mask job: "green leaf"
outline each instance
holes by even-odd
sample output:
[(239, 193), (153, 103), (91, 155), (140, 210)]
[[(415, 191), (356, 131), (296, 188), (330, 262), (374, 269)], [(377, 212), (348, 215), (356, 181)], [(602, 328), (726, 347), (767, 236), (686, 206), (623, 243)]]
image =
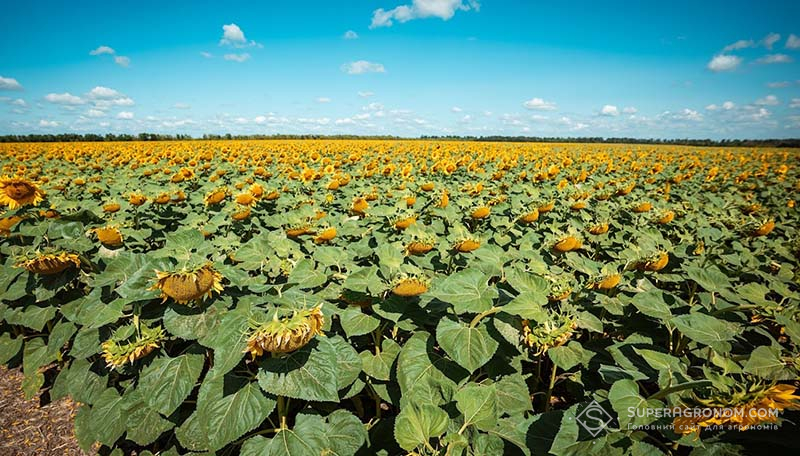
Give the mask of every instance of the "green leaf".
[(131, 440), (139, 445), (146, 446), (154, 442), (163, 433), (173, 428), (175, 424), (165, 419), (153, 408), (140, 403), (128, 411), (127, 428), (126, 439)]
[(690, 279), (698, 283), (701, 287), (710, 292), (718, 292), (726, 288), (730, 288), (731, 284), (727, 276), (716, 266), (712, 266), (708, 267), (686, 267), (684, 270)]
[(313, 401), (324, 401), (339, 402), (337, 376), (338, 367), (335, 347), (326, 337), (316, 337), (309, 344), (294, 352), (277, 357), (265, 359), (260, 365), (259, 372), (257, 376), (259, 385), (267, 392), (277, 395)]
[(490, 336), (486, 324), (482, 323), (473, 328), (466, 324), (445, 318), (440, 321), (436, 331), (437, 340), (446, 353), (455, 361), (471, 373), (478, 369), (490, 360), (500, 344)]
[(518, 415), (532, 410), (533, 408), (529, 389), (522, 374), (518, 373), (514, 373), (503, 377), (500, 381), (496, 382), (497, 404), (497, 408), (498, 416), (505, 414), (510, 415)]
[(143, 370), (139, 380), (138, 389), (146, 399), (148, 404), (164, 415), (170, 415), (189, 395), (194, 388), (203, 368), (204, 362), (204, 356), (199, 354), (185, 354), (174, 358), (164, 357), (157, 358), (147, 367)]
[(4, 319), (9, 323), (19, 325), (41, 332), (47, 323), (55, 317), (57, 310), (55, 306), (40, 307), (34, 304), (30, 304), (21, 308), (10, 308), (5, 311)]
[(78, 331), (73, 341), (72, 348), (69, 353), (70, 356), (76, 359), (85, 359), (99, 352), (100, 350), (99, 329), (94, 329), (84, 328)]
[(550, 283), (544, 278), (528, 272), (513, 269), (508, 272), (506, 279), (509, 285), (515, 289), (519, 293), (529, 293), (534, 296), (543, 296), (546, 301), (547, 296), (550, 292)]
[(67, 375), (65, 379), (67, 391), (75, 401), (88, 404), (94, 404), (106, 388), (107, 381), (107, 377), (102, 377), (91, 370), (91, 363), (86, 360), (74, 360), (70, 366)]
[(723, 341), (733, 340), (737, 335), (741, 333), (741, 328), (738, 324), (718, 319), (708, 315), (700, 313), (693, 313), (674, 317), (671, 321), (684, 335), (697, 342), (708, 345)]
[(564, 370), (568, 370), (579, 364), (583, 364), (588, 363), (593, 356), (593, 352), (584, 349), (580, 343), (576, 341), (571, 341), (568, 345), (552, 348), (547, 351), (549, 357), (556, 365)]
[(171, 334), (186, 340), (194, 340), (205, 337), (216, 329), (220, 322), (221, 316), (221, 309), (215, 304), (203, 309), (177, 304), (171, 304), (164, 313), (163, 321), (165, 329)]
[(359, 307), (347, 307), (339, 316), (340, 322), (348, 338), (365, 334), (367, 334), (373, 331), (379, 326), (381, 320), (373, 316), (365, 314)]
[(214, 371), (216, 375), (224, 375), (235, 367), (243, 359), (247, 343), (247, 334), (249, 313), (242, 309), (238, 308), (225, 314), (217, 328), (199, 340), (201, 344), (214, 350)]
[(478, 269), (466, 269), (450, 275), (438, 282), (433, 283), (432, 296), (448, 304), (452, 304), (456, 314), (484, 312), (492, 307), (493, 300), (499, 296), (496, 288), (488, 285), (489, 276)]
[(362, 362), (358, 353), (352, 345), (346, 341), (343, 337), (338, 335), (328, 338), (334, 348), (337, 362), (337, 389), (340, 390), (344, 389), (351, 385), (359, 376), (362, 370)]
[(446, 412), (439, 407), (427, 404), (414, 404), (409, 402), (402, 408), (395, 421), (394, 433), (396, 441), (404, 450), (411, 451), (420, 446), (429, 445), (429, 440), (433, 437), (437, 437), (444, 433), (449, 423), (449, 418)]
[(454, 398), (456, 402), (456, 406), (463, 415), (464, 419), (464, 427), (474, 425), (480, 430), (487, 431), (491, 429), (496, 425), (497, 419), (497, 397), (495, 385), (485, 385), (472, 383), (468, 383), (465, 387), (455, 393)]
[(23, 337), (12, 338), (10, 334), (6, 333), (0, 335), (0, 364), (5, 364), (15, 356), (18, 354), (23, 345)]
[(261, 424), (274, 409), (276, 405), (276, 400), (266, 398), (256, 383), (252, 382), (241, 388), (233, 394), (226, 396), (207, 407), (200, 408), (199, 419), (207, 423), (209, 448), (213, 451), (220, 449)]
[(673, 316), (672, 315), (669, 305), (665, 302), (664, 293), (658, 289), (653, 289), (646, 292), (636, 294), (633, 298), (631, 302), (642, 314), (661, 320), (666, 320)]
[(76, 331), (76, 327), (73, 323), (66, 321), (61, 321), (53, 327), (49, 337), (47, 350), (48, 356), (54, 358), (58, 356), (62, 348), (70, 339)]
[(114, 388), (107, 388), (98, 398), (91, 410), (91, 413), (88, 419), (88, 423), (93, 441), (98, 441), (104, 445), (111, 446), (120, 438), (125, 431), (127, 420), (125, 419), (127, 408), (124, 399), (117, 392)]
[(288, 278), (288, 283), (292, 284), (296, 284), (302, 289), (314, 288), (323, 284), (327, 281), (327, 275), (315, 269), (315, 261), (308, 259), (301, 259), (295, 266)]
[(271, 439), (258, 436), (248, 439), (241, 448), (240, 456), (301, 456), (322, 455), (328, 445), (328, 440), (325, 435), (326, 427), (322, 417), (299, 414), (294, 428), (281, 430)]
[(520, 294), (508, 303), (501, 307), (502, 311), (509, 314), (518, 316), (522, 318), (537, 321), (546, 321), (549, 315), (544, 306), (548, 303), (547, 292), (541, 293), (537, 293), (526, 291)]
[(645, 425), (650, 423), (656, 419), (655, 415), (646, 416), (646, 410), (649, 409), (663, 408), (663, 404), (656, 400), (648, 400), (639, 395), (639, 386), (635, 381), (626, 379), (615, 382), (609, 390), (608, 398), (617, 414), (619, 423), (621, 429), (626, 429), (628, 424), (641, 425)]
[(369, 376), (378, 380), (389, 381), (392, 365), (399, 354), (401, 349), (400, 345), (390, 339), (384, 339), (381, 346), (380, 354), (374, 355), (368, 351), (364, 351), (359, 354), (362, 364), (363, 371)]
[(339, 456), (354, 455), (363, 446), (367, 439), (368, 434), (365, 426), (358, 418), (348, 411), (339, 409), (335, 411), (328, 416), (326, 420), (328, 425), (324, 435), (328, 441), (326, 448), (332, 456)]
[(489, 431), (490, 434), (495, 435), (517, 446), (526, 456), (530, 456), (531, 452), (526, 441), (526, 436), (531, 423), (530, 420), (521, 419), (521, 416), (515, 416), (513, 417), (499, 419), (497, 425), (493, 430)]
[(466, 377), (468, 373), (451, 361), (436, 352), (431, 335), (423, 331), (418, 331), (403, 345), (397, 363), (397, 379), (404, 398), (419, 403), (439, 404), (442, 400), (442, 392), (455, 390), (456, 382), (462, 378)]
[(750, 356), (744, 367), (744, 371), (765, 379), (772, 380), (777, 380), (785, 368), (784, 362), (780, 358), (780, 350), (767, 346), (760, 346), (751, 352)]

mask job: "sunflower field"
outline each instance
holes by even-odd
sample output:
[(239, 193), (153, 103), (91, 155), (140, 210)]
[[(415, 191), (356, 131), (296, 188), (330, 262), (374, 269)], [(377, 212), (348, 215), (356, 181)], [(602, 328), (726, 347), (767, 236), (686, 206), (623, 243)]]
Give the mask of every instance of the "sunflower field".
[[(101, 454), (342, 455), (739, 454), (766, 447), (799, 448), (790, 436), (800, 408), (800, 217), (794, 203), (800, 193), (800, 154), (797, 150), (638, 145), (394, 141), (277, 140), (16, 144), (0, 144), (0, 363), (22, 368), (27, 397), (45, 389), (51, 399), (69, 396), (81, 405), (74, 422), (81, 447)], [(743, 416), (659, 416), (647, 410), (696, 408), (745, 410)], [(589, 404), (606, 415), (602, 429), (586, 425)], [(746, 412), (764, 408), (780, 412), (766, 417)]]

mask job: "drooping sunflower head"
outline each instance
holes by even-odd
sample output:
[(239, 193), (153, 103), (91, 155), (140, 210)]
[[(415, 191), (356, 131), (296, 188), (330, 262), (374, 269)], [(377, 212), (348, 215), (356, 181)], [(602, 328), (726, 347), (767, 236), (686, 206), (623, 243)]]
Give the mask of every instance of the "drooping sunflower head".
[(410, 255), (423, 255), (427, 253), (433, 249), (437, 240), (434, 236), (422, 234), (418, 236), (414, 236), (413, 240), (406, 245), (406, 252)]
[(416, 224), (417, 218), (416, 214), (412, 212), (408, 211), (392, 219), (392, 224), (395, 229), (399, 231), (402, 231), (408, 228), (412, 225)]
[(471, 252), (478, 249), (481, 244), (480, 239), (472, 237), (467, 236), (460, 239), (454, 244), (454, 249), (459, 252), (464, 253)]
[(427, 292), (429, 288), (430, 282), (428, 279), (423, 276), (416, 276), (403, 275), (392, 281), (391, 290), (394, 295), (404, 297), (411, 297), (418, 296)]
[(335, 227), (327, 227), (318, 231), (316, 236), (314, 238), (314, 242), (318, 244), (326, 243), (332, 240), (337, 236), (337, 232)]
[(638, 266), (639, 269), (646, 271), (654, 272), (659, 271), (666, 267), (669, 261), (669, 256), (668, 252), (664, 251), (660, 251), (639, 261)]
[(558, 276), (554, 276), (548, 277), (550, 284), (550, 292), (548, 296), (549, 301), (554, 302), (563, 301), (569, 297), (573, 290), (572, 284), (569, 275), (560, 275)]
[(63, 251), (49, 251), (47, 252), (37, 252), (29, 254), (16, 263), (16, 267), (25, 269), (32, 273), (40, 275), (51, 275), (56, 274), (73, 267), (79, 268), (81, 265), (81, 261), (78, 255), (74, 253)]
[(34, 182), (24, 178), (18, 177), (2, 177), (0, 180), (0, 204), (8, 206), (11, 210), (28, 205), (38, 205), (43, 199), (45, 194)]
[(546, 320), (539, 322), (531, 322), (528, 320), (522, 320), (521, 343), (534, 351), (534, 356), (539, 356), (545, 353), (551, 348), (558, 347), (565, 344), (572, 336), (577, 326), (577, 319), (572, 313), (551, 312)]
[(123, 241), (123, 237), (118, 227), (111, 225), (107, 225), (107, 226), (96, 228), (91, 231), (104, 246), (115, 247), (122, 245)]
[(553, 245), (552, 249), (557, 252), (562, 253), (568, 252), (580, 249), (582, 245), (581, 239), (575, 234), (570, 233), (559, 237)]
[(323, 334), (324, 318), (320, 305), (313, 308), (294, 312), (290, 317), (279, 318), (277, 313), (274, 314), (273, 319), (267, 322), (260, 322), (251, 321), (249, 335), (245, 352), (249, 352), (253, 358), (260, 356), (266, 352), (271, 353), (285, 353), (292, 352), (301, 348), (310, 342), (312, 338), (318, 334)]
[(221, 282), (223, 278), (221, 274), (215, 270), (211, 264), (207, 264), (192, 270), (168, 271), (155, 271), (157, 282), (149, 289), (154, 290), (159, 289), (164, 302), (170, 297), (179, 304), (185, 304), (202, 301), (206, 296), (211, 297), (214, 291), (221, 292), (223, 287)]
[(620, 282), (622, 277), (619, 273), (613, 272), (615, 273), (602, 274), (595, 278), (590, 284), (590, 288), (598, 290), (609, 290), (615, 288)]
[(140, 333), (130, 340), (120, 341), (109, 339), (102, 343), (102, 356), (110, 369), (118, 369), (127, 364), (131, 364), (137, 360), (146, 356), (159, 347), (161, 343), (166, 337), (166, 335), (161, 327), (149, 328), (142, 325)]
[(216, 205), (222, 202), (228, 195), (228, 191), (226, 187), (222, 187), (214, 190), (206, 194), (204, 198), (204, 202), (206, 206)]
[(481, 219), (485, 218), (490, 215), (491, 209), (487, 206), (480, 206), (475, 208), (471, 211), (470, 216), (473, 219)]
[(609, 229), (609, 224), (606, 222), (600, 222), (590, 226), (588, 230), (590, 234), (595, 235), (601, 235), (607, 233)]
[(21, 216), (10, 216), (6, 217), (0, 218), (0, 236), (6, 237), (10, 235), (13, 227), (23, 219)]

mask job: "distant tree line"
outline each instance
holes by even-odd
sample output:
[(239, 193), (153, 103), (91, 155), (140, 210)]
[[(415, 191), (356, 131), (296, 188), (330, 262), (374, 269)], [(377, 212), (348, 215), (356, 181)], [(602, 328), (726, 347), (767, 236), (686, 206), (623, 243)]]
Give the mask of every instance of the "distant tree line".
[[(650, 139), (619, 137), (548, 137), (512, 136), (420, 136), (421, 140), (459, 141), (512, 142), (575, 143), (605, 143), (706, 146), (737, 147), (800, 147), (800, 138), (778, 139), (725, 139), (721, 140), (701, 139)], [(259, 135), (205, 134), (198, 138), (182, 134), (173, 135), (149, 133), (141, 133), (137, 135), (108, 133), (104, 135), (94, 134), (37, 134), (0, 136), (0, 143), (21, 142), (90, 142), (133, 141), (214, 140), (307, 139), (328, 139), (355, 140), (359, 139), (390, 140), (415, 139), (388, 135), (374, 136), (346, 135), (293, 135), (289, 134)]]

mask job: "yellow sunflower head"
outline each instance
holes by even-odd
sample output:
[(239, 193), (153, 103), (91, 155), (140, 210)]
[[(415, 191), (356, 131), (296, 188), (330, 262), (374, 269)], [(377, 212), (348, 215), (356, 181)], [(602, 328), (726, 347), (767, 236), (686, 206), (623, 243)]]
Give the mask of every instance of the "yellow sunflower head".
[(430, 281), (424, 277), (420, 276), (407, 276), (405, 275), (398, 278), (392, 283), (391, 290), (394, 295), (404, 297), (409, 297), (418, 296), (427, 292), (429, 288)]
[(521, 344), (533, 350), (536, 357), (542, 355), (552, 348), (564, 345), (572, 336), (577, 326), (577, 318), (573, 315), (569, 313), (551, 313), (545, 321), (533, 323), (528, 320), (522, 320)]
[(16, 267), (22, 268), (32, 273), (40, 275), (51, 275), (56, 274), (73, 267), (81, 267), (81, 261), (77, 254), (64, 251), (50, 253), (35, 253), (16, 263)]
[(114, 226), (109, 225), (102, 227), (93, 229), (92, 233), (96, 235), (97, 239), (105, 246), (116, 247), (122, 245), (123, 241), (123, 237), (122, 234), (118, 228)]
[(38, 205), (43, 199), (45, 194), (34, 182), (20, 177), (2, 177), (0, 180), (0, 204), (8, 206), (11, 210), (28, 205)]
[(245, 351), (250, 353), (253, 358), (260, 356), (266, 352), (271, 353), (286, 353), (298, 350), (310, 342), (312, 338), (318, 334), (323, 334), (324, 318), (320, 305), (310, 309), (295, 312), (289, 317), (279, 318), (277, 312), (272, 320), (264, 323), (251, 322), (251, 327)]
[(214, 269), (209, 263), (199, 268), (193, 270), (171, 271), (160, 271), (156, 270), (156, 283), (149, 289), (153, 290), (157, 289), (161, 291), (161, 295), (164, 302), (170, 297), (179, 304), (187, 304), (191, 302), (201, 302), (206, 296), (211, 297), (214, 291), (221, 292), (223, 287), (221, 282), (223, 278), (221, 274)]

